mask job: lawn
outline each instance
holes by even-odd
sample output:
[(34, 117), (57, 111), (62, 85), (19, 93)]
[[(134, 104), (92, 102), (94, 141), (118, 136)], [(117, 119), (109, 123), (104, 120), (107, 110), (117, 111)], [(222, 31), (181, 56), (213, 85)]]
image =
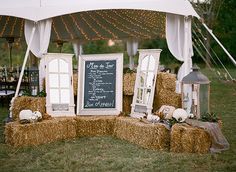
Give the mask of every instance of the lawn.
[[(7, 108), (0, 108), (0, 118), (1, 122), (0, 131), (0, 171), (18, 171), (16, 172), (25, 171), (162, 171), (232, 171), (236, 171), (236, 87), (236, 83), (228, 82), (223, 82), (216, 79), (212, 73), (207, 70), (204, 70), (211, 81), (211, 111), (219, 114), (223, 121), (223, 131), (230, 144), (230, 150), (228, 150), (218, 154), (203, 154), (205, 155), (180, 153), (178, 154), (160, 151), (147, 150), (133, 144), (111, 137), (91, 137), (77, 138), (72, 140), (62, 141), (35, 147), (13, 148), (5, 144), (3, 133), (4, 128), (2, 121), (6, 116), (7, 112)], [(232, 71), (235, 77), (236, 75), (236, 70)]]

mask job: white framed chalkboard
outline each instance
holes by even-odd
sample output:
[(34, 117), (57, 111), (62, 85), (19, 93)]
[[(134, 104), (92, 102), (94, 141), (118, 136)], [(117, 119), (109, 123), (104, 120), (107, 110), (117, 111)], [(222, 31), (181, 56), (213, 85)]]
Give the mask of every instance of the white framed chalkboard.
[(102, 54), (82, 55), (79, 57), (78, 82), (78, 88), (77, 115), (118, 115), (122, 110), (122, 98), (123, 92), (122, 88), (123, 88), (122, 84), (123, 72), (123, 53), (117, 53), (113, 54)]

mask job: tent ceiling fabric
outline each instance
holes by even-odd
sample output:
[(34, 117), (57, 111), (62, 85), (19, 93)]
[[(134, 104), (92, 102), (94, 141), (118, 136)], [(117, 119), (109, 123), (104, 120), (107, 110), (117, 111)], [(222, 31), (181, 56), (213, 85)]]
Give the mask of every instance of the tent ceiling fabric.
[(186, 16), (194, 16), (199, 18), (198, 14), (197, 14), (188, 0), (128, 0), (26, 0), (22, 3), (21, 1), (13, 0), (0, 0), (0, 15), (13, 16), (30, 20), (34, 21), (38, 21), (63, 15), (68, 14), (86, 11), (100, 10), (117, 9), (126, 9), (147, 10), (156, 11)]
[[(54, 41), (62, 40), (63, 41), (71, 41), (75, 40), (81, 42), (97, 40), (118, 39), (148, 39), (160, 37), (165, 37), (165, 13), (143, 10), (98, 10), (92, 11), (82, 12), (55, 17), (53, 19), (51, 36), (51, 40)], [(19, 18), (6, 16), (0, 16), (0, 37), (22, 37), (24, 29), (24, 20)]]

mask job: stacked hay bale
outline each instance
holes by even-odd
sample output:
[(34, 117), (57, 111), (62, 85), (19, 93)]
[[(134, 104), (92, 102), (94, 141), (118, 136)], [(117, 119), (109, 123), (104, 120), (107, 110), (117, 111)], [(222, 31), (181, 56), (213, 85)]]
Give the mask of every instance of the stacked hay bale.
[(203, 129), (195, 127), (185, 124), (176, 124), (172, 127), (171, 132), (171, 140), (170, 151), (173, 152), (177, 152), (196, 153), (208, 153), (210, 149), (211, 145), (211, 139), (209, 134)]
[(141, 122), (137, 119), (125, 117), (118, 117), (115, 124), (114, 135), (118, 138), (123, 139), (135, 144), (142, 146), (142, 147), (150, 149), (167, 150), (169, 149), (170, 139), (170, 133), (168, 129), (162, 124), (159, 123), (154, 125), (152, 124), (148, 124)]
[(174, 74), (162, 72), (160, 72), (157, 77), (155, 94), (154, 99), (153, 107), (153, 111), (157, 111), (162, 105), (168, 105), (176, 107), (181, 107), (181, 95), (176, 93), (175, 91), (176, 87), (176, 75)]
[(29, 109), (33, 111), (38, 111), (42, 114), (44, 115), (46, 112), (46, 106), (45, 108), (46, 102), (46, 98), (44, 97), (33, 97), (23, 96), (21, 97), (17, 97), (14, 101), (14, 102), (12, 106), (12, 110), (13, 120), (18, 120), (19, 118), (19, 114), (21, 110)]
[(78, 88), (78, 75), (79, 74), (75, 73), (73, 75), (73, 86), (74, 96), (78, 95), (77, 94)]
[(81, 117), (77, 117), (75, 118), (76, 122), (77, 130), (76, 128), (77, 135), (78, 137), (87, 136), (97, 136), (112, 135), (114, 130), (114, 126), (115, 120), (116, 117), (112, 116), (85, 116)]
[(38, 145), (53, 142), (59, 140), (74, 138), (76, 137), (76, 121), (72, 118), (58, 118), (56, 119), (50, 120), (46, 120), (41, 122), (33, 123), (23, 125), (18, 122), (12, 122), (7, 124), (6, 123), (4, 135), (5, 133), (5, 139), (6, 143), (11, 145), (15, 147), (23, 146)]
[(136, 78), (136, 74), (135, 72), (131, 72), (129, 73), (125, 73), (123, 77), (123, 112), (127, 114), (130, 114), (131, 110), (131, 106), (133, 98), (135, 83)]

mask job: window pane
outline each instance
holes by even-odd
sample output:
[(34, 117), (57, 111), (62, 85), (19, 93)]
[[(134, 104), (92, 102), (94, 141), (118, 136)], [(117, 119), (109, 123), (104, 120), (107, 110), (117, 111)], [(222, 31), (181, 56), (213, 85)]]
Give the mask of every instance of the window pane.
[(69, 67), (68, 63), (64, 60), (60, 59), (59, 61), (60, 65), (59, 64), (60, 68), (60, 72), (67, 73), (69, 72)]
[(148, 87), (152, 87), (152, 86), (154, 82), (153, 83), (154, 79), (154, 73), (152, 72), (148, 72), (147, 81), (146, 86)]
[(58, 61), (59, 60), (55, 59), (49, 62), (49, 72), (58, 72)]
[(58, 74), (49, 74), (49, 86), (50, 88), (54, 87), (55, 88), (59, 88), (59, 81)]
[(147, 70), (148, 64), (148, 56), (146, 56), (142, 59), (141, 64), (141, 69), (142, 71)]
[(152, 72), (155, 68), (155, 60), (153, 56), (151, 55), (149, 59), (149, 69), (147, 70), (152, 70)]
[(50, 89), (50, 100), (51, 102), (49, 103), (54, 104), (60, 103), (59, 100), (59, 90), (57, 89)]
[(70, 102), (70, 93), (69, 89), (61, 89), (61, 103), (65, 103), (69, 104)]
[(60, 77), (60, 87), (63, 88), (69, 88), (70, 80), (70, 78), (68, 74), (61, 74)]

